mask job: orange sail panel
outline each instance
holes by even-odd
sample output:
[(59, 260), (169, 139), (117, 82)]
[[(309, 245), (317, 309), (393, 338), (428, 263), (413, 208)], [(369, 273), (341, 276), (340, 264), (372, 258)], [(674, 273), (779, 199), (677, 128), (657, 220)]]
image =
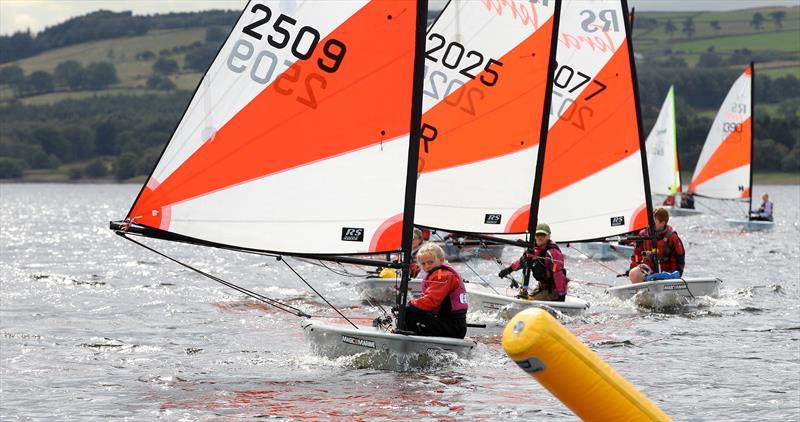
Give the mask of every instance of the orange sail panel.
[[(265, 250), (341, 253), (367, 252), (374, 239), (378, 229), (403, 211), (414, 72), (417, 1), (411, 0), (393, 1), (328, 1), (315, 4), (313, 8), (282, 5), (280, 1), (251, 1), (210, 69), (152, 177), (128, 215), (138, 223), (213, 242)], [(376, 205), (373, 191), (385, 192), (385, 200)], [(366, 182), (363, 173), (388, 172)], [(222, 118), (218, 129), (208, 121)], [(201, 130), (206, 123), (214, 130)]]
[(415, 224), (455, 231), (490, 234), (495, 233), (525, 233), (528, 224), (510, 224), (520, 213), (520, 208), (528, 209), (532, 196), (553, 32), (554, 2), (494, 2), (455, 0), (449, 3), (427, 33), (425, 81), (423, 85), (423, 137), (419, 157), (419, 173), (415, 219)]
[(689, 190), (691, 192), (714, 198), (725, 199), (749, 198), (752, 148), (752, 100), (751, 95), (752, 71), (749, 66), (735, 82), (723, 102), (710, 130), (700, 155)]
[(626, 32), (622, 2), (618, 0), (574, 0), (563, 3), (561, 11), (550, 120), (541, 179), (541, 191), (537, 222), (550, 224), (553, 239), (560, 241), (573, 241), (605, 238), (647, 227), (645, 164), (642, 159), (640, 132), (629, 39)]

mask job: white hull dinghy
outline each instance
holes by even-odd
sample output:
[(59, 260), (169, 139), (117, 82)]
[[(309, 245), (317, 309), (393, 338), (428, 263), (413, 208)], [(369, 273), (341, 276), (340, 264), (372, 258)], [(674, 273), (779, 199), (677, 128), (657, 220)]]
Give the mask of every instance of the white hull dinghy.
[(670, 207), (664, 207), (669, 213), (670, 217), (693, 216), (700, 215), (704, 213), (700, 210), (690, 208)]
[(707, 277), (705, 278), (691, 278), (660, 280), (624, 285), (609, 288), (605, 291), (611, 296), (623, 300), (634, 298), (637, 304), (644, 306), (656, 308), (663, 308), (684, 305), (690, 299), (705, 296), (715, 298), (719, 296), (719, 289), (722, 279)]
[(379, 359), (385, 359), (390, 363), (397, 362), (403, 365), (420, 366), (425, 364), (425, 359), (429, 359), (431, 353), (453, 353), (462, 358), (469, 358), (478, 343), (468, 337), (463, 339), (440, 337), (434, 337), (399, 334), (390, 332), (382, 327), (352, 326), (328, 324), (306, 318), (302, 323), (305, 336), (315, 353), (332, 359), (364, 353), (384, 354)]
[(731, 227), (740, 229), (746, 231), (763, 231), (772, 230), (774, 227), (774, 223), (775, 222), (771, 221), (740, 219), (729, 218), (725, 219), (726, 223)]
[(525, 309), (535, 307), (544, 309), (550, 311), (557, 311), (563, 314), (570, 315), (578, 315), (584, 312), (589, 307), (589, 303), (576, 297), (567, 295), (565, 302), (553, 301), (542, 301), (522, 299), (515, 297), (519, 289), (504, 289), (500, 294), (484, 286), (472, 283), (466, 284), (466, 289), (469, 295), (469, 311), (496, 312), (501, 316), (508, 319)]
[[(369, 302), (392, 303), (396, 302), (399, 281), (393, 278), (370, 277), (359, 282), (355, 286), (357, 291), (362, 299)], [(414, 297), (421, 295), (421, 280), (417, 279), (412, 279), (408, 281), (408, 292), (409, 296)]]
[(588, 242), (575, 244), (577, 248), (590, 259), (604, 260), (625, 259), (629, 259), (633, 253), (635, 247), (628, 245), (622, 245), (614, 243), (604, 242)]
[(473, 259), (488, 259), (493, 260), (501, 258), (505, 246), (501, 244), (488, 244), (475, 242), (475, 244), (470, 242), (462, 244), (447, 242), (441, 244), (445, 252), (446, 258), (449, 262), (464, 262)]

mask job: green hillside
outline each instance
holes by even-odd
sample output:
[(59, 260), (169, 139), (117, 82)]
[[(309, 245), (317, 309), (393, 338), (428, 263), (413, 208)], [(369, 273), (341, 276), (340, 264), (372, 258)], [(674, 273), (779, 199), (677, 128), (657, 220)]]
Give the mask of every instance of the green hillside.
[[(193, 45), (204, 44), (207, 28), (191, 28), (170, 30), (154, 30), (143, 36), (130, 37), (91, 42), (48, 51), (32, 57), (0, 66), (4, 67), (18, 65), (27, 74), (37, 71), (45, 71), (52, 74), (60, 63), (70, 60), (75, 60), (85, 66), (95, 62), (111, 62), (116, 68), (119, 83), (99, 93), (95, 91), (64, 91), (22, 98), (24, 104), (39, 104), (50, 103), (68, 98), (79, 99), (97, 95), (128, 93), (134, 95), (139, 95), (156, 92), (146, 89), (146, 79), (153, 74), (153, 65), (158, 57), (165, 57), (176, 61), (180, 67), (178, 73), (169, 76), (179, 90), (193, 90), (201, 77), (202, 73), (184, 70), (186, 51), (191, 51)], [(0, 87), (0, 100), (7, 100), (13, 97), (13, 92), (7, 87)], [(149, 51), (155, 55), (151, 58), (142, 60), (141, 54)]]
[[(235, 18), (233, 12), (205, 12), (202, 25), (195, 19), (198, 15), (135, 17), (121, 15), (120, 19), (135, 19), (149, 29), (141, 34), (91, 41), (48, 50), (0, 66), (0, 179), (24, 176), (29, 180), (71, 180), (113, 178), (124, 180), (148, 174), (181, 116), (197, 83), (227, 34), (226, 22)], [(753, 168), (758, 172), (788, 172), (795, 176), (800, 168), (800, 8), (765, 8), (728, 12), (637, 12), (633, 34), (645, 134), (650, 130), (669, 87), (676, 86), (681, 163), (691, 168), (698, 157), (713, 117), (731, 84), (751, 60), (756, 61), (756, 139)], [(115, 77), (101, 86), (87, 82), (90, 67), (100, 64), (114, 69)], [(66, 64), (80, 69), (82, 79), (70, 84), (62, 72)], [(147, 19), (170, 20), (175, 27), (157, 27)], [(32, 88), (35, 77), (49, 83)], [(58, 36), (75, 35), (62, 26)], [(780, 12), (780, 24), (773, 18)]]

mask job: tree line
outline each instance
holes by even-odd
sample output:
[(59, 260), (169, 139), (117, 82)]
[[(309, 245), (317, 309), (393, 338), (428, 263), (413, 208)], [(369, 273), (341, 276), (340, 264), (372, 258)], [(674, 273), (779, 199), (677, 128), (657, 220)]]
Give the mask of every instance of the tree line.
[(159, 14), (148, 16), (134, 16), (131, 11), (117, 12), (103, 10), (70, 19), (60, 24), (49, 27), (34, 35), (30, 30), (19, 31), (7, 36), (0, 36), (0, 64), (27, 58), (48, 50), (92, 41), (147, 34), (150, 30), (216, 26), (231, 27), (235, 22), (240, 12), (215, 10), (199, 12)]
[[(171, 94), (132, 96), (120, 95), (61, 101), (51, 105), (25, 105), (16, 100), (0, 108), (0, 123), (4, 127), (0, 134), (0, 178), (20, 177), (26, 169), (55, 169), (64, 164), (70, 165), (70, 178), (113, 176), (120, 180), (150, 173), (190, 99), (190, 92), (177, 91)], [(694, 80), (690, 76), (664, 79), (652, 76), (660, 74), (658, 70), (642, 68), (640, 88), (645, 133), (653, 126), (669, 84), (675, 83), (677, 92), (677, 123), (680, 159), (683, 169), (693, 169), (714, 116), (697, 115), (693, 104), (718, 107), (738, 73), (716, 78)], [(756, 107), (754, 165), (756, 171), (800, 171), (800, 95), (782, 102), (772, 113), (762, 113)], [(756, 80), (756, 100), (766, 95), (792, 96), (796, 87), (780, 78), (773, 80), (765, 76)]]

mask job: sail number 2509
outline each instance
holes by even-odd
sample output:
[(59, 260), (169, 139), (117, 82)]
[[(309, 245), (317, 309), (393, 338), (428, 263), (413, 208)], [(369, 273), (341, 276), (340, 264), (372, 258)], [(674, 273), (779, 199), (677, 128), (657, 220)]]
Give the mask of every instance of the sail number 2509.
[[(254, 14), (259, 15), (264, 14), (261, 18), (244, 27), (241, 32), (260, 41), (266, 34), (268, 44), (277, 49), (283, 49), (290, 46), (292, 55), (300, 60), (307, 60), (312, 56), (319, 43), (321, 36), (318, 30), (309, 26), (303, 26), (295, 33), (293, 41), (290, 29), (297, 25), (297, 20), (282, 13), (275, 21), (269, 29), (260, 28), (269, 23), (272, 16), (272, 12), (269, 7), (263, 4), (255, 4), (251, 10)], [(317, 60), (318, 67), (325, 72), (333, 73), (338, 70), (347, 52), (346, 44), (336, 39), (328, 39), (321, 49), (324, 56)]]

